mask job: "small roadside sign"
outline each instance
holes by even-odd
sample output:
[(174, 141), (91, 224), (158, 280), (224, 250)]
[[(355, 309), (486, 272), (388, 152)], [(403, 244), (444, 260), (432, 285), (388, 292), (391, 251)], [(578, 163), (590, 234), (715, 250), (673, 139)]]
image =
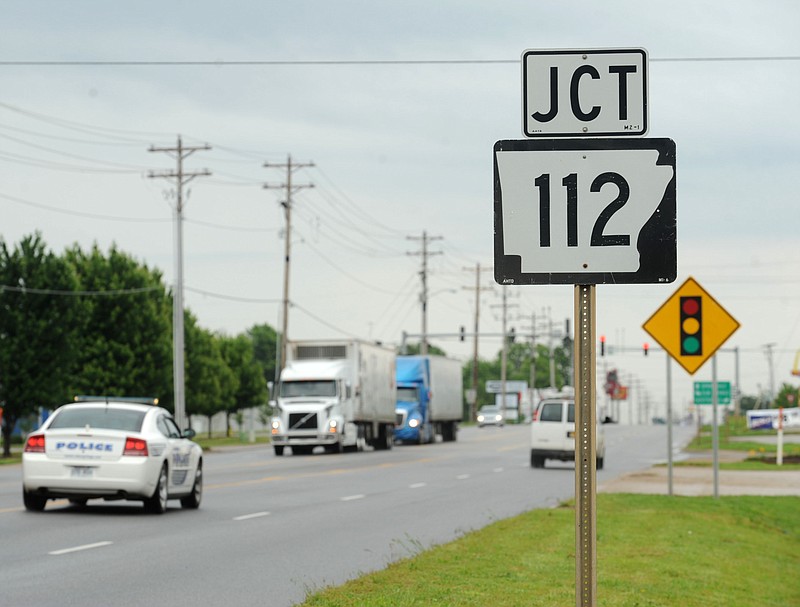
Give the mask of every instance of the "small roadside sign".
[(688, 373), (693, 374), (709, 359), (741, 325), (706, 291), (691, 276), (677, 290), (643, 325), (643, 329), (653, 337)]
[(527, 50), (522, 53), (523, 134), (528, 137), (596, 137), (645, 135), (648, 129), (647, 76), (648, 57), (644, 48), (626, 49), (590, 49)]
[[(711, 405), (713, 398), (713, 392), (712, 382), (704, 382), (694, 382), (693, 387), (695, 405)], [(731, 404), (731, 382), (717, 382), (717, 389), (718, 405), (727, 405)]]
[[(528, 386), (527, 382), (516, 380), (507, 380), (505, 383), (505, 389), (506, 393), (515, 393), (524, 392), (527, 390)], [(501, 380), (487, 380), (485, 386), (485, 391), (488, 393), (501, 393), (503, 388)]]
[(675, 142), (667, 138), (639, 139), (501, 140), (494, 145), (494, 207), (495, 281), (504, 285), (667, 283), (675, 280), (677, 273)]

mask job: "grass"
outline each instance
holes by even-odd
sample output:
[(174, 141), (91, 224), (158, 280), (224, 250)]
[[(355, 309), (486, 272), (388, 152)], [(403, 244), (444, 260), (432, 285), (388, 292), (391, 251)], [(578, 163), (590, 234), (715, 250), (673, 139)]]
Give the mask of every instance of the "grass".
[[(719, 439), (719, 449), (725, 451), (739, 451), (747, 453), (747, 459), (741, 462), (720, 464), (720, 469), (729, 470), (800, 470), (800, 443), (783, 441), (783, 456), (784, 462), (782, 466), (775, 466), (775, 459), (778, 449), (776, 445), (762, 443), (755, 440), (749, 441), (740, 439), (749, 437), (775, 436), (778, 432), (761, 430), (748, 430), (747, 421), (744, 416), (730, 418), (720, 425), (718, 433)], [(710, 453), (713, 446), (710, 426), (704, 426), (687, 447), (686, 451), (701, 451)]]
[[(683, 497), (600, 493), (597, 497), (597, 556), (598, 602), (606, 607), (725, 607), (736, 606), (783, 607), (800, 604), (800, 584), (796, 575), (800, 562), (800, 497)], [(571, 605), (575, 603), (575, 519), (573, 507), (563, 506), (557, 509), (537, 510), (493, 524), (481, 530), (335, 588), (324, 589), (308, 597), (301, 607), (426, 607), (430, 606), (499, 607)]]

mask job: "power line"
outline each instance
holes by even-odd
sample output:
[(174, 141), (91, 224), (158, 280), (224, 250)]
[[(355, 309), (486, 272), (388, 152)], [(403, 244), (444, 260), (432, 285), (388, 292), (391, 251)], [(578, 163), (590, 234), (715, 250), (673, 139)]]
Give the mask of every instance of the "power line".
[[(310, 60), (126, 60), (0, 60), (0, 66), (43, 67), (139, 66), (152, 67), (178, 67), (265, 66), (338, 66), (403, 65), (490, 65), (519, 64), (520, 59), (401, 59), (349, 60), (345, 59), (315, 60)], [(800, 61), (800, 56), (788, 55), (790, 56), (745, 56), (723, 57), (678, 57), (648, 58), (652, 62), (763, 62)]]
[(7, 291), (16, 292), (26, 294), (68, 296), (111, 296), (137, 294), (158, 291), (165, 291), (164, 286), (152, 287), (146, 287), (126, 289), (120, 289), (101, 291), (65, 290), (35, 288), (19, 286), (4, 285), (0, 285), (0, 293)]
[(67, 215), (103, 220), (118, 221), (127, 223), (131, 222), (152, 223), (164, 223), (173, 221), (169, 218), (141, 218), (117, 216), (108, 215), (84, 212), (65, 209), (32, 201), (2, 193), (0, 193), (1, 198), (20, 204)]

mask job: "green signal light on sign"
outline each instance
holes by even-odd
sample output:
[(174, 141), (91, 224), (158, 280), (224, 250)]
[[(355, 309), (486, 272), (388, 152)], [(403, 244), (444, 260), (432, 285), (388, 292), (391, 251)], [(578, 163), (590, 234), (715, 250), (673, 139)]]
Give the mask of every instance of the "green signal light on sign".
[(702, 296), (685, 296), (680, 298), (680, 352), (682, 356), (702, 356)]

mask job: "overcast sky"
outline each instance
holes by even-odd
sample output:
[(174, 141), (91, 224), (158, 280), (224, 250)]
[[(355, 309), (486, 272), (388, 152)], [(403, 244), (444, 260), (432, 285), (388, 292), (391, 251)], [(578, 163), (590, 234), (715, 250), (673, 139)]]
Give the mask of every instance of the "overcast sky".
[[(211, 146), (186, 158), (185, 170), (213, 173), (191, 181), (185, 206), (184, 271), (186, 304), (207, 329), (234, 334), (264, 321), (278, 327), (283, 275), (284, 191), (262, 186), (285, 184), (286, 172), (263, 164), (314, 163), (292, 174), (295, 185), (314, 184), (293, 196), (289, 338), (361, 337), (397, 344), (403, 332), (420, 333), (421, 235), (429, 235), (429, 332), (456, 333), (462, 325), (472, 330), (475, 306), (475, 266), (493, 266), (492, 145), (499, 139), (522, 139), (520, 56), (525, 49), (645, 48), (649, 54), (650, 137), (671, 137), (677, 146), (678, 280), (670, 285), (598, 285), (597, 328), (618, 351), (603, 362), (634, 380), (654, 406), (664, 406), (664, 352), (642, 356), (643, 323), (691, 275), (743, 325), (718, 354), (720, 380), (734, 380), (734, 356), (726, 349), (739, 346), (741, 383), (746, 394), (797, 380), (790, 374), (800, 342), (800, 217), (797, 181), (800, 176), (800, 44), (797, 37), (800, 6), (795, 0), (712, 1), (467, 1), (190, 1), (5, 0), (0, 29), (0, 236), (11, 245), (37, 230), (56, 253), (71, 245), (117, 247), (174, 281), (174, 180), (148, 178), (148, 172), (176, 170), (175, 158), (149, 147), (175, 147), (179, 134), (187, 146)], [(528, 334), (535, 314), (539, 334), (550, 320), (559, 331), (573, 314), (572, 286), (508, 286), (509, 326)], [(490, 271), (482, 274), (481, 330), (499, 332), (502, 298)], [(675, 394), (680, 408), (689, 401), (692, 381), (710, 379), (710, 362), (692, 377), (674, 365)], [(431, 340), (459, 359), (471, 357), (472, 343), (446, 338)], [(501, 345), (497, 338), (482, 339), (481, 356), (493, 358)], [(764, 344), (774, 344), (772, 376)]]

